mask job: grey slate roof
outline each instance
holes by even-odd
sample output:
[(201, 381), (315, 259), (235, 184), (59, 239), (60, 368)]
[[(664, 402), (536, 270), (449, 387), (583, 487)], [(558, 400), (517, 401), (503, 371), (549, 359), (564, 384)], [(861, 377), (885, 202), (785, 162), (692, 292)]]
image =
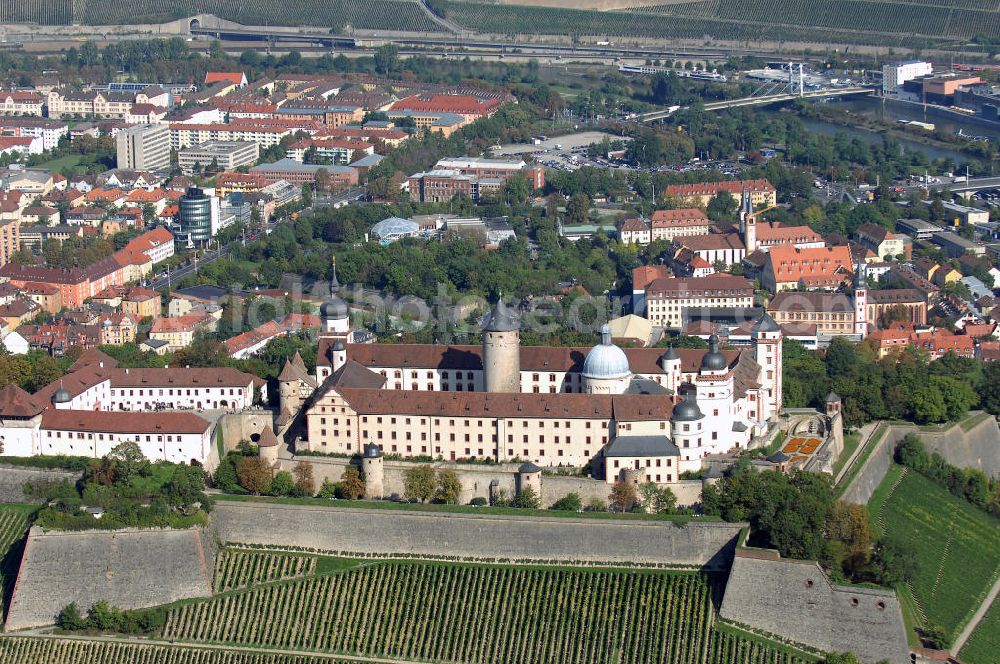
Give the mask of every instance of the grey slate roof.
[(650, 457), (679, 456), (680, 452), (676, 445), (665, 436), (651, 435), (637, 435), (635, 436), (620, 436), (614, 439), (605, 450), (605, 457)]

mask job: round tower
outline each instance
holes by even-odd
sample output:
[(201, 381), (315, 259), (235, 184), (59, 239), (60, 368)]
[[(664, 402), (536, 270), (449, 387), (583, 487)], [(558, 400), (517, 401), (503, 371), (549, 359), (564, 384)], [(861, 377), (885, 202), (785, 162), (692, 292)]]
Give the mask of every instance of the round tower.
[(362, 472), (365, 484), (365, 498), (371, 500), (384, 498), (384, 459), (380, 449), (375, 443), (367, 443), (364, 448), (364, 453), (361, 460)]
[(520, 393), (521, 389), (519, 338), (520, 320), (503, 302), (499, 297), (493, 309), (484, 321), (482, 338), (484, 382), (486, 392)]
[(780, 413), (783, 405), (782, 383), (783, 355), (782, 330), (770, 314), (765, 312), (751, 329), (751, 337), (755, 350), (755, 358), (762, 370), (760, 381), (763, 393), (762, 398), (763, 404), (757, 414), (758, 421), (764, 421)]
[(519, 467), (517, 473), (517, 488), (518, 494), (523, 493), (526, 489), (531, 488), (540, 500), (542, 495), (541, 472), (541, 468), (530, 462), (526, 462)]
[(53, 394), (52, 403), (55, 409), (69, 409), (72, 397), (68, 391), (60, 384), (60, 388)]
[(695, 388), (691, 388), (684, 396), (684, 400), (674, 406), (671, 417), (671, 439), (680, 452), (678, 474), (688, 470), (696, 470), (700, 469), (703, 442), (705, 417), (697, 403), (697, 396)]
[(643, 470), (631, 468), (623, 468), (620, 472), (620, 476), (619, 478), (622, 482), (633, 485), (637, 487), (644, 483), (645, 475), (645, 471)]
[(333, 373), (337, 371), (345, 365), (347, 360), (347, 353), (345, 344), (339, 339), (334, 342), (330, 348), (330, 358)]
[(266, 425), (261, 431), (257, 445), (259, 457), (270, 467), (274, 467), (278, 462), (279, 442), (270, 425)]
[(681, 362), (681, 357), (678, 351), (671, 344), (667, 349), (660, 357), (660, 366), (665, 375), (665, 382), (664, 386), (676, 394), (678, 391), (682, 381)]
[(585, 359), (583, 367), (583, 391), (590, 394), (623, 394), (627, 389), (632, 377), (627, 357), (622, 349), (616, 346), (612, 342), (610, 326), (606, 323), (601, 330), (601, 343), (592, 348)]

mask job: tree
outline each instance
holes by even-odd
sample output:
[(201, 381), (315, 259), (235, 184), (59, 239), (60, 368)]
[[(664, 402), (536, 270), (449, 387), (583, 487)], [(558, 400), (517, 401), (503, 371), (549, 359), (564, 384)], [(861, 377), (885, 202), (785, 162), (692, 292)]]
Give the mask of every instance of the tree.
[(317, 494), (317, 498), (332, 499), (336, 498), (338, 489), (337, 484), (328, 479), (325, 478)]
[(343, 497), (349, 500), (356, 500), (364, 496), (365, 490), (365, 483), (362, 479), (359, 470), (353, 466), (348, 466), (342, 473), (340, 484), (340, 492)]
[(236, 461), (228, 455), (218, 466), (213, 476), (213, 485), (218, 489), (224, 491), (235, 491), (240, 487), (236, 471)]
[(299, 461), (293, 469), (295, 480), (295, 487), (297, 494), (305, 496), (312, 496), (315, 492), (315, 482), (313, 476), (312, 464), (304, 461)]
[(315, 175), (316, 181), (316, 188), (317, 192), (328, 192), (331, 190), (332, 182), (332, 178), (329, 170), (325, 168), (318, 168)]
[(634, 483), (618, 480), (613, 484), (608, 503), (611, 511), (624, 512), (631, 510), (639, 501)]
[(85, 629), (87, 625), (87, 621), (81, 613), (77, 604), (73, 602), (63, 608), (59, 613), (56, 619), (56, 625), (62, 629), (72, 631)]
[(523, 487), (515, 497), (512, 502), (513, 507), (521, 509), (540, 509), (540, 498), (532, 486)]
[(569, 225), (578, 225), (587, 223), (591, 204), (590, 197), (586, 194), (581, 192), (572, 195), (567, 205), (566, 214), (566, 220)]
[(873, 580), (880, 585), (888, 587), (894, 587), (913, 580), (919, 570), (918, 562), (915, 554), (911, 548), (894, 539), (881, 539), (875, 544), (871, 557), (871, 567), (873, 571)]
[(576, 492), (571, 492), (554, 503), (552, 507), (553, 510), (578, 512), (582, 511), (583, 507), (581, 497)]
[(254, 495), (264, 495), (270, 492), (272, 480), (271, 470), (267, 463), (259, 457), (243, 456), (236, 462), (236, 475), (241, 486)]
[(652, 514), (664, 514), (673, 512), (676, 507), (677, 499), (672, 490), (668, 487), (660, 487), (653, 482), (648, 482), (641, 485), (639, 489), (640, 502), (645, 511)]
[(923, 424), (938, 422), (942, 422), (947, 418), (948, 410), (943, 395), (934, 387), (926, 385), (917, 389), (911, 396), (911, 407), (914, 418), (918, 423)]
[(429, 501), (434, 497), (436, 486), (434, 469), (428, 465), (422, 465), (409, 468), (404, 472), (404, 497), (409, 500), (414, 501), (425, 502)]
[(394, 72), (399, 68), (399, 64), (398, 47), (393, 44), (385, 44), (377, 49), (374, 55), (374, 60), (376, 72), (383, 75)]
[(706, 208), (706, 213), (712, 220), (735, 221), (737, 211), (739, 204), (735, 198), (727, 191), (721, 191), (710, 200)]
[(274, 496), (287, 496), (292, 494), (295, 486), (294, 479), (291, 473), (287, 471), (281, 470), (273, 477), (269, 493)]
[(115, 469), (116, 481), (128, 482), (131, 478), (139, 476), (147, 476), (150, 471), (150, 463), (136, 442), (124, 442), (114, 447), (107, 455), (109, 459), (115, 463)]
[(461, 482), (455, 470), (443, 469), (438, 472), (437, 483), (437, 490), (434, 498), (439, 502), (447, 504), (457, 504), (462, 490)]
[(103, 600), (99, 600), (92, 605), (88, 612), (87, 621), (88, 626), (94, 629), (105, 631), (114, 629), (121, 623), (120, 612)]

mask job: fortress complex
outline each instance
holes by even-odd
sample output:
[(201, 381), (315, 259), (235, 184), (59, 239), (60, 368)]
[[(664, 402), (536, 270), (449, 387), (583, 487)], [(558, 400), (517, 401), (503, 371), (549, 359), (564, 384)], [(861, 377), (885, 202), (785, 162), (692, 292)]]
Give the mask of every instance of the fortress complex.
[(484, 320), (482, 346), (399, 344), (390, 345), (345, 343), (346, 307), (326, 303), (315, 376), (304, 375), (300, 363), (289, 361), (279, 383), (283, 414), (303, 412), (306, 438), (295, 443), (312, 452), (359, 454), (371, 443), (387, 454), (450, 460), (476, 459), (503, 462), (525, 461), (542, 466), (591, 466), (596, 476), (611, 482), (623, 477), (636, 481), (675, 483), (683, 471), (700, 469), (703, 456), (746, 447), (781, 410), (782, 332), (768, 314), (754, 324), (749, 348), (723, 351), (714, 335), (707, 350), (642, 348), (622, 349), (613, 344), (608, 326), (603, 326), (601, 342), (592, 348), (530, 347), (519, 345), (520, 317), (500, 300)]

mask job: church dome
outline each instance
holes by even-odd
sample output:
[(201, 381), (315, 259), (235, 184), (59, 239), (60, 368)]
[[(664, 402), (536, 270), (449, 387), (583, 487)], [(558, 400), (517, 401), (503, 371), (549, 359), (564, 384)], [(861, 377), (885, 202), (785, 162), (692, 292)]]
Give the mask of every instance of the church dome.
[(622, 349), (612, 344), (610, 328), (606, 323), (601, 329), (601, 343), (593, 347), (586, 356), (583, 367), (583, 375), (587, 378), (603, 379), (622, 378), (631, 375), (627, 357)]
[(671, 344), (664, 353), (660, 357), (661, 363), (665, 363), (671, 361), (676, 361), (681, 359), (680, 355), (677, 350)]
[(70, 402), (72, 398), (69, 392), (65, 388), (61, 387), (53, 394), (52, 401), (55, 404), (62, 403), (66, 403)]
[(328, 300), (323, 302), (320, 308), (320, 316), (325, 319), (346, 319), (349, 315), (349, 308), (346, 302), (337, 296), (333, 296)]
[(719, 350), (719, 337), (714, 334), (709, 337), (709, 351), (703, 356), (701, 364), (701, 369), (711, 371), (719, 371), (727, 368), (728, 363), (725, 357)]
[(755, 324), (752, 329), (752, 333), (769, 332), (776, 332), (781, 330), (781, 328), (769, 313), (765, 312), (759, 320)]
[(690, 422), (699, 420), (704, 417), (696, 401), (696, 397), (695, 393), (690, 391), (685, 394), (684, 399), (681, 403), (675, 405), (672, 410), (671, 421), (676, 422)]

